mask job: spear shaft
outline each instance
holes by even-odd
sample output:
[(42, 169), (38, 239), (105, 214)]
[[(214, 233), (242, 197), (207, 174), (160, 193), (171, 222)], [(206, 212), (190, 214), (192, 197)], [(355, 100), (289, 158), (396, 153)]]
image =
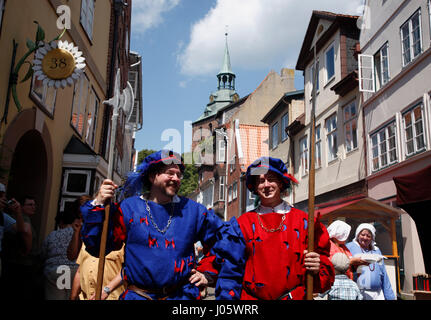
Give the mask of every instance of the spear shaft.
[[(318, 68), (318, 63), (316, 60), (316, 46), (314, 46), (314, 64), (312, 95), (312, 104), (310, 122), (310, 154), (309, 181), (308, 213), (308, 252), (314, 251), (314, 216), (315, 194), (315, 117), (316, 95), (317, 80)], [(313, 274), (309, 271), (306, 276), (306, 284), (307, 300), (313, 300)]]
[[(106, 244), (107, 240), (110, 211), (110, 205), (109, 203), (105, 205), (105, 211), (100, 246), (98, 268), (96, 292), (95, 300), (101, 300), (103, 281), (104, 272), (105, 258)], [(116, 132), (117, 123), (118, 117), (118, 106), (113, 105), (113, 112), (111, 126), (110, 146), (109, 150), (108, 171), (108, 179), (113, 180), (114, 151)]]

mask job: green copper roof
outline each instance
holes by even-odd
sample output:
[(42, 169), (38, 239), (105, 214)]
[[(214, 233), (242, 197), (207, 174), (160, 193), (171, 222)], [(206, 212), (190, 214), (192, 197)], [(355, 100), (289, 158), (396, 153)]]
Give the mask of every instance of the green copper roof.
[(230, 55), (229, 52), (227, 40), (227, 35), (228, 35), (227, 33), (225, 34), (226, 38), (225, 49), (224, 58), (221, 70), (220, 69), (219, 74), (233, 74), (232, 70), (231, 69)]

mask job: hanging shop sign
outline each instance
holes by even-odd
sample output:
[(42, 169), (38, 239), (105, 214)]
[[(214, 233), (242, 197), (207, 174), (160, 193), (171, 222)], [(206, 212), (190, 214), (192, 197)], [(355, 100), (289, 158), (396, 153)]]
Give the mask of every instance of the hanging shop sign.
[(71, 86), (81, 75), (86, 65), (85, 63), (85, 59), (82, 55), (82, 52), (71, 42), (58, 40), (43, 44), (39, 43), (40, 48), (36, 51), (33, 63), (34, 76), (44, 84), (50, 87), (64, 88), (68, 85)]

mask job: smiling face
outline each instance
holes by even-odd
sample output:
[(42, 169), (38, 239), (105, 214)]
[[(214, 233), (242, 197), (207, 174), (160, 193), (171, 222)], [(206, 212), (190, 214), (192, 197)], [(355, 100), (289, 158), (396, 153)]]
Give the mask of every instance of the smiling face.
[(261, 174), (256, 177), (256, 192), (260, 198), (262, 205), (269, 207), (274, 207), (280, 203), (281, 203), (281, 195), (283, 184), (278, 175), (271, 171), (269, 171), (265, 174)]
[(159, 171), (154, 173), (149, 176), (149, 179), (151, 183), (151, 196), (155, 198), (160, 202), (171, 201), (173, 197), (177, 194), (179, 190), (181, 185), (182, 173), (178, 165), (174, 164), (163, 166)]
[(372, 233), (367, 229), (363, 229), (358, 235), (357, 240), (361, 247), (367, 250), (369, 250), (371, 247), (371, 243), (373, 239)]

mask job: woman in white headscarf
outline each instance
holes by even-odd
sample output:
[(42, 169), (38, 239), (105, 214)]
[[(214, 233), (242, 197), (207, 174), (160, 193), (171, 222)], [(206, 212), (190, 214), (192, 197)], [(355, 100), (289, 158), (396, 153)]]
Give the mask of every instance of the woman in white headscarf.
[(395, 300), (396, 298), (391, 286), (390, 281), (383, 262), (383, 257), (381, 251), (375, 244), (375, 239), (376, 231), (373, 225), (367, 223), (363, 223), (358, 226), (355, 233), (355, 239), (351, 242), (347, 243), (347, 247), (354, 256), (362, 256), (362, 259), (366, 259), (363, 254), (376, 258), (376, 262), (372, 262), (367, 266), (360, 269), (358, 267), (358, 273), (354, 275), (363, 296), (364, 300)]
[(345, 273), (349, 278), (353, 280), (353, 272), (357, 266), (362, 265), (368, 265), (367, 262), (357, 257), (353, 257), (351, 251), (346, 247), (345, 243), (349, 236), (351, 230), (351, 226), (344, 222), (340, 220), (336, 220), (328, 226), (327, 230), (329, 234), (331, 247), (330, 248), (330, 258), (331, 260), (334, 254), (340, 252), (346, 254), (350, 260), (350, 264), (349, 268)]

